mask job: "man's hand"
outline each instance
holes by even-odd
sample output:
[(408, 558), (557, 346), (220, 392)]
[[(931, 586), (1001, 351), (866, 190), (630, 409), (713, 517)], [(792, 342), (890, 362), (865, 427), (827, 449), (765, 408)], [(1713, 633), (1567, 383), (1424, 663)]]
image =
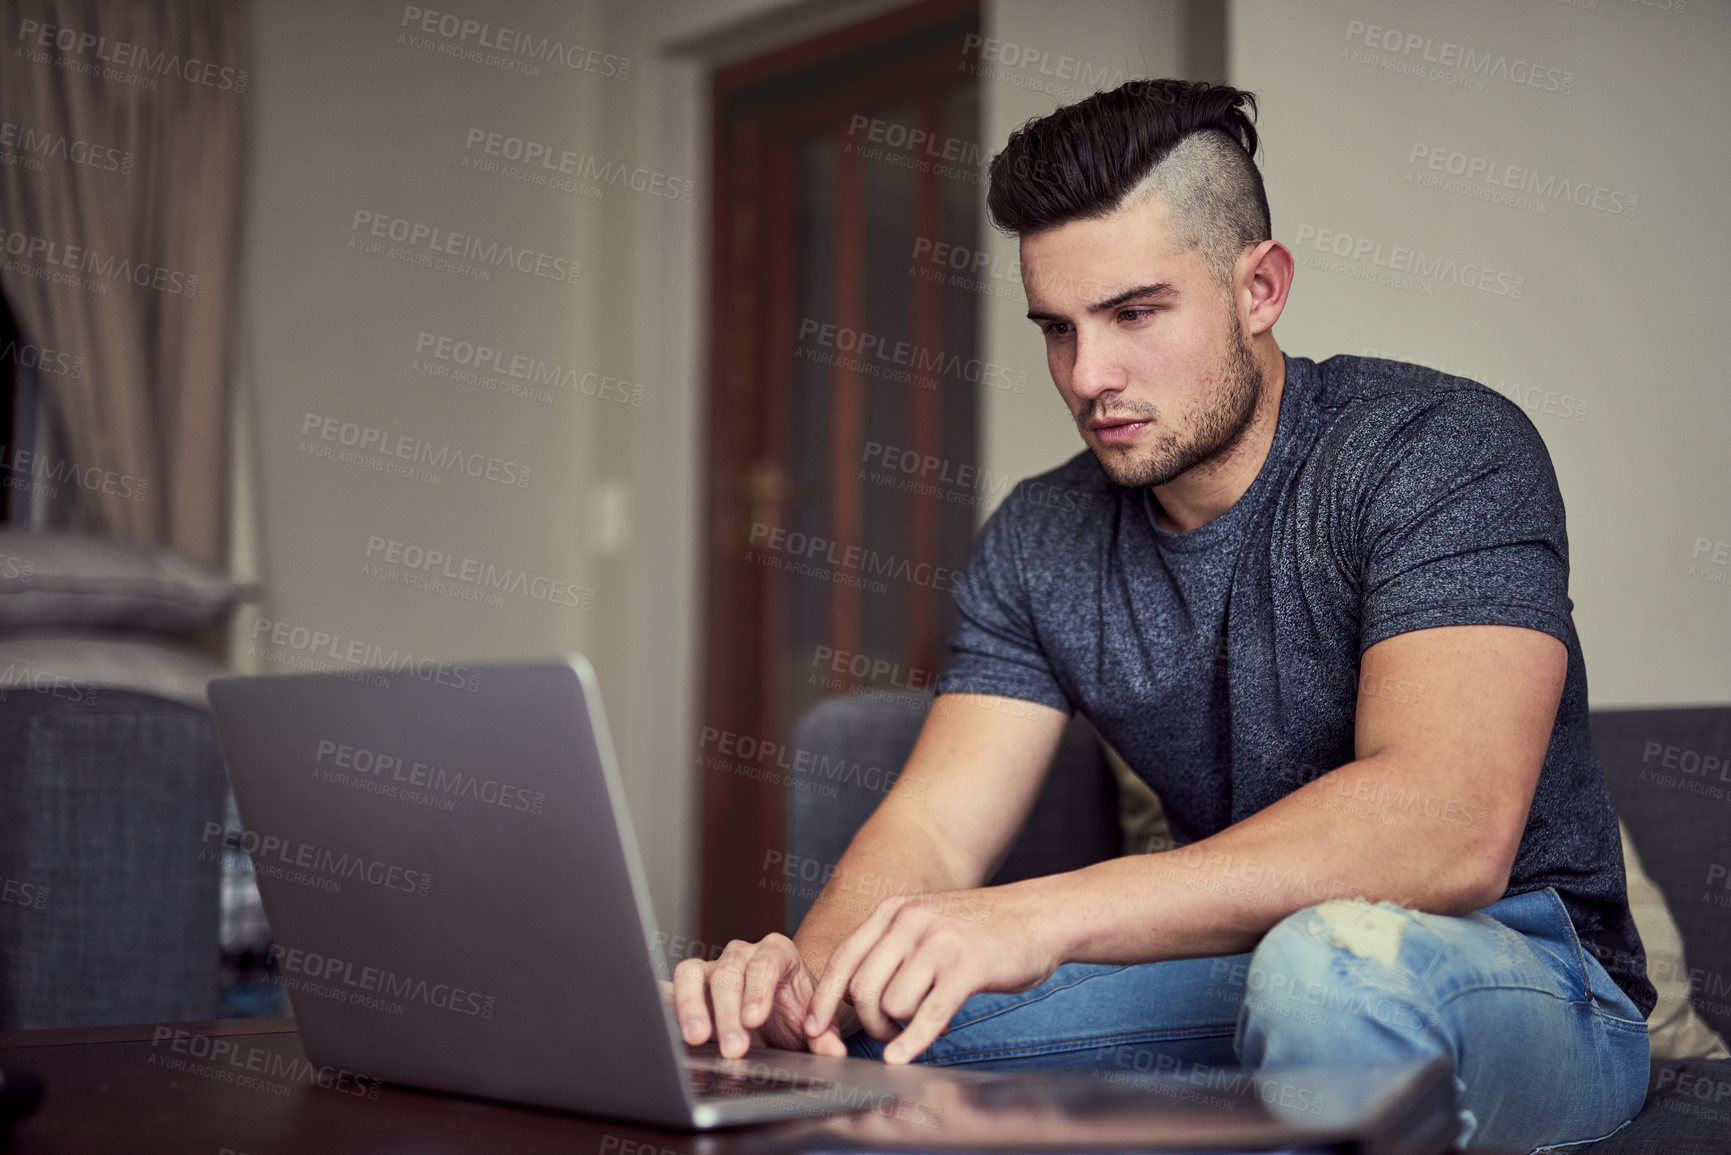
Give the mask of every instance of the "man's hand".
[(685, 1042), (697, 1046), (717, 1036), (723, 1057), (738, 1058), (755, 1045), (844, 1057), (847, 1051), (836, 1028), (808, 1034), (803, 1028), (815, 987), (812, 975), (791, 939), (772, 933), (757, 944), (734, 940), (714, 962), (689, 957), (678, 964), (673, 975), (673, 1006)]
[(834, 1030), (832, 1019), (844, 995), (850, 1001), (869, 1035), (880, 1041), (894, 1040), (883, 1051), (886, 1063), (909, 1063), (942, 1034), (965, 1000), (976, 992), (1024, 992), (1048, 978), (1061, 960), (1037, 929), (1041, 920), (1023, 915), (1010, 887), (891, 897), (880, 902), (872, 914), (831, 955), (803, 1028), (808, 1038), (821, 1039)]

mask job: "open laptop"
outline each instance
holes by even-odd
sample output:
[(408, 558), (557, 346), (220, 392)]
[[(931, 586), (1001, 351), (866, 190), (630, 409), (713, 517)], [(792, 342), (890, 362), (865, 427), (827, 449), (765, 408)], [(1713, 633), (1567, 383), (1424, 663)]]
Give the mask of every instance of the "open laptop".
[(309, 1059), (370, 1079), (696, 1130), (765, 1119), (879, 1107), (927, 1075), (867, 1061), (767, 1051), (728, 1063), (711, 1047), (688, 1055), (657, 981), (678, 960), (656, 958), (655, 920), (590, 665), (577, 656), (562, 662), (408, 670), (220, 679), (208, 687), (217, 731), (244, 830), (228, 836), (251, 853), (278, 963)]
[[(692, 1130), (798, 1116), (872, 1112), (884, 1123), (936, 1117), (917, 1103), (974, 1101), (969, 1090), (1016, 1076), (759, 1050), (736, 1062), (682, 1042), (658, 981), (676, 960), (656, 957), (661, 944), (592, 669), (577, 655), (560, 661), (220, 679), (208, 687), (216, 728), (244, 829), (223, 835), (251, 853), (283, 981), (289, 990), (307, 1058), (362, 1078)], [(1295, 1139), (1348, 1132), (1414, 1091), (1414, 1079), (1381, 1074), (1386, 1088), (1341, 1117), (1302, 1120), (1284, 1132)], [(1233, 1109), (1203, 1128), (1216, 1143), (1252, 1132), (1261, 1145), (1283, 1133), (1265, 1113)]]

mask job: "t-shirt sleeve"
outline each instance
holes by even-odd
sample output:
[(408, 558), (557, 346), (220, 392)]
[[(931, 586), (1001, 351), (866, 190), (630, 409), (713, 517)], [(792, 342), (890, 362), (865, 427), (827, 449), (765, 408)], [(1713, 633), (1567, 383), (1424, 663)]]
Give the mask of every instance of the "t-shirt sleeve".
[(1505, 398), (1488, 390), (1463, 390), (1446, 395), (1420, 412), (1405, 414), (1364, 475), (1355, 523), (1361, 584), (1360, 653), (1380, 640), (1409, 631), (1447, 625), (1496, 624), (1538, 629), (1570, 645), (1572, 630), (1564, 508), (1548, 452), (1528, 417)]
[(967, 567), (955, 585), (957, 623), (952, 635), (950, 663), (937, 685), (936, 692), (992, 695), (1036, 702), (1070, 713), (1072, 705), (1056, 677), (1035, 628), (1026, 575), (1020, 520), (1030, 510), (1019, 485), (989, 518), (975, 542)]

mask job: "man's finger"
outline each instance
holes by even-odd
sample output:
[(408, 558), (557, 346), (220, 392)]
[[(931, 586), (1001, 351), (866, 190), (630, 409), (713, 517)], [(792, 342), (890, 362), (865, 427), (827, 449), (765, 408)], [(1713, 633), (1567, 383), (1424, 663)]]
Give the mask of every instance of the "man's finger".
[(700, 1045), (709, 1039), (711, 1022), (706, 995), (706, 963), (694, 958), (682, 960), (675, 968), (672, 983), (673, 1007), (685, 1042), (692, 1045)]
[(767, 1020), (773, 1008), (775, 994), (790, 973), (799, 974), (804, 970), (803, 960), (790, 940), (775, 933), (762, 940), (746, 965), (744, 973), (744, 997), (741, 1014), (742, 1025), (749, 1029), (761, 1027)]
[(720, 959), (710, 965), (707, 985), (714, 1016), (716, 1034), (722, 1055), (729, 1058), (741, 1057), (749, 1048), (749, 1038), (740, 1016), (745, 966), (754, 952), (753, 945), (736, 940), (726, 947)]
[(808, 1037), (815, 1037), (831, 1027), (837, 1005), (847, 993), (857, 968), (888, 928), (895, 906), (887, 899), (839, 945), (831, 955), (817, 984), (817, 991), (811, 1002), (805, 1025), (805, 1032)]
[(815, 1054), (837, 1057), (847, 1057), (849, 1053), (846, 1045), (835, 1028), (831, 1027), (816, 1037), (807, 1039), (807, 1044), (810, 1051)]
[(910, 919), (897, 919), (854, 971), (848, 990), (854, 1009), (868, 1033), (875, 1039), (886, 1041), (895, 1037), (903, 1027), (883, 1005), (886, 991), (917, 952), (923, 928), (912, 927)]
[(971, 984), (957, 982), (947, 975), (943, 981), (931, 990), (903, 1032), (886, 1046), (882, 1056), (887, 1064), (902, 1064), (910, 1062), (924, 1052), (946, 1028), (969, 994)]
[(915, 949), (901, 964), (890, 981), (885, 985), (879, 1002), (884, 1014), (898, 1021), (906, 1022), (914, 1017), (936, 980), (937, 968), (930, 949)]

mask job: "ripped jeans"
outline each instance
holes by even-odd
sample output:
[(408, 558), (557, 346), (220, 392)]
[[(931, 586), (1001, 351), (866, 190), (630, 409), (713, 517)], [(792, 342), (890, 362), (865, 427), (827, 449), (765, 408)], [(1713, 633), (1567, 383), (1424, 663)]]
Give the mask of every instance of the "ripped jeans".
[[(976, 994), (954, 1015), (949, 1028), (917, 1061), (940, 1065), (1172, 1072), (1239, 1066), (1255, 1071), (1314, 1065), (1369, 1065), (1446, 1055), (1453, 1061), (1462, 1123), (1457, 1143), (1513, 1150), (1566, 1150), (1614, 1132), (1641, 1109), (1650, 1071), (1646, 1023), (1628, 998), (1581, 945), (1557, 895), (1549, 888), (1507, 898), (1464, 917), (1441, 916), (1356, 900), (1328, 902), (1299, 911), (1276, 925), (1250, 954), (1133, 965), (1064, 964), (1046, 982), (1019, 994)], [(882, 1045), (860, 1031), (846, 1041), (852, 1055), (881, 1059)]]

